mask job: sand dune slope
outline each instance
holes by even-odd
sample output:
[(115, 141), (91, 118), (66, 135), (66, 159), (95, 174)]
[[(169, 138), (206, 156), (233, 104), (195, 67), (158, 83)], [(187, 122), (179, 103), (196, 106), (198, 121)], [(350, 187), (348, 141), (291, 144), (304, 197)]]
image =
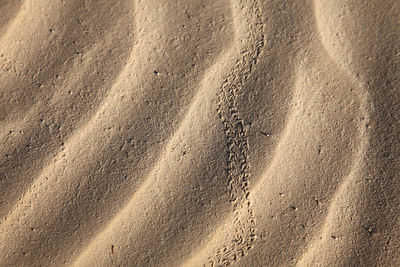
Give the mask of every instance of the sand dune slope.
[(247, 0), (167, 1), (68, 1), (32, 0), (16, 1), (0, 0), (0, 266), (385, 266), (400, 265), (400, 42), (400, 5), (398, 1), (318, 0), (304, 2)]

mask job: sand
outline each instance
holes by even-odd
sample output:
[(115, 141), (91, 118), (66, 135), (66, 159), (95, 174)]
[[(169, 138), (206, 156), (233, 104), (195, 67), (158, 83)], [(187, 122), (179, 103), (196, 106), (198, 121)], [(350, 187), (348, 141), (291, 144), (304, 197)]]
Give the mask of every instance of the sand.
[(382, 266), (400, 266), (400, 1), (316, 0), (312, 1), (232, 0), (138, 0), (106, 1), (0, 0), (0, 266)]

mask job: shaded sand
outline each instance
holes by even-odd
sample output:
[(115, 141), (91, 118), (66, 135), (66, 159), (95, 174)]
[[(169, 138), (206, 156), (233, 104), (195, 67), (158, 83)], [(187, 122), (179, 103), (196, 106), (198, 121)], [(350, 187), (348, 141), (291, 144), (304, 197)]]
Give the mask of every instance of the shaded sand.
[(0, 0), (0, 266), (382, 266), (400, 266), (400, 256), (400, 5), (400, 1), (323, 0), (305, 1), (216, 0), (198, 1), (100, 1)]

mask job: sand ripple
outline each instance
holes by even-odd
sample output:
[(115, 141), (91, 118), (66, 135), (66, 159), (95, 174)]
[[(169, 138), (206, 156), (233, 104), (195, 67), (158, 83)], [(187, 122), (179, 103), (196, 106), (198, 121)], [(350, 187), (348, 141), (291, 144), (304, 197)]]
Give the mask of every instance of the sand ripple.
[(0, 0), (0, 230), (0, 266), (226, 266), (400, 266), (400, 181), (399, 147), (400, 82), (400, 6), (398, 1), (316, 0), (304, 3), (283, 1), (236, 0), (178, 1), (20, 1)]

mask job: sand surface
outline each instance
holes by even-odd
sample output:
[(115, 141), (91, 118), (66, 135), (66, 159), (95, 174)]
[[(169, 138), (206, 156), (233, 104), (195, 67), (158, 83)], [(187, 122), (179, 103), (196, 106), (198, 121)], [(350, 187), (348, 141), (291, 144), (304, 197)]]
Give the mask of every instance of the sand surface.
[(0, 266), (382, 266), (400, 266), (400, 0), (327, 0), (301, 1), (245, 0), (132, 0), (110, 1), (0, 0)]

